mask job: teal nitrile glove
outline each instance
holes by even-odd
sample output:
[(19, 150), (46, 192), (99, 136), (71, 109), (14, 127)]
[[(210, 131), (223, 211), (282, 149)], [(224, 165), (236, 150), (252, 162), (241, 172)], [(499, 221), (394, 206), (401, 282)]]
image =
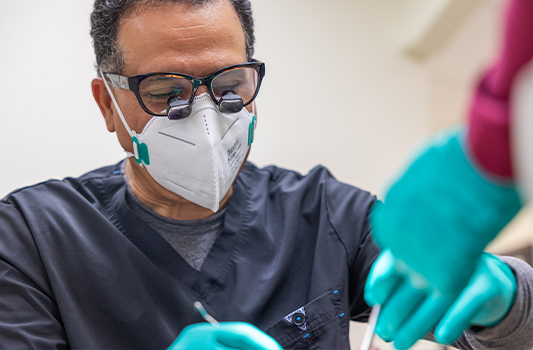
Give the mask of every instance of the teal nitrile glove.
[(441, 318), (454, 302), (458, 294), (442, 293), (432, 286), (421, 276), (394, 257), (390, 250), (384, 250), (372, 266), (365, 288), (365, 299), (368, 305), (381, 304), (381, 309), (375, 331), (384, 341), (393, 341), (396, 349), (407, 349), (433, 329)]
[(193, 324), (184, 328), (177, 338), (167, 350), (272, 350), (283, 350), (279, 344), (274, 339), (251, 324), (242, 322), (222, 322), (217, 326), (206, 323)]
[(512, 271), (506, 264), (496, 257), (485, 252), (481, 257), (477, 265), (477, 269), (466, 287), (450, 309), (439, 323), (435, 331), (435, 336), (438, 342), (443, 343), (450, 343), (456, 340), (464, 330), (473, 325), (488, 326), (495, 326), (505, 317), (514, 303), (516, 292), (516, 279)]
[(513, 217), (521, 207), (518, 192), (512, 187), (507, 187), (485, 178), (472, 165), (465, 152), (463, 132), (455, 132), (442, 135), (425, 148), (421, 154), (387, 193), (384, 204), (376, 206), (370, 215), (374, 238), (382, 249), (390, 249), (395, 257), (420, 274), (434, 287), (446, 294), (456, 294), (465, 287), (476, 266), (483, 249)]

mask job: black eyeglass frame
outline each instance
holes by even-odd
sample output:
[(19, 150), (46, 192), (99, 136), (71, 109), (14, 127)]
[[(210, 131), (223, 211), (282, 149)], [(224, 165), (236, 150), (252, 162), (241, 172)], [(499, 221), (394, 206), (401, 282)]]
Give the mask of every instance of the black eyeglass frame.
[(125, 76), (113, 73), (103, 72), (104, 78), (108, 78), (108, 81), (115, 87), (121, 88), (132, 91), (135, 95), (142, 109), (147, 113), (154, 116), (167, 116), (167, 114), (155, 113), (150, 111), (144, 104), (140, 95), (139, 86), (142, 81), (152, 76), (159, 75), (176, 75), (187, 79), (191, 81), (193, 85), (193, 90), (188, 103), (191, 104), (196, 94), (197, 89), (201, 86), (205, 85), (212, 100), (218, 104), (218, 101), (213, 92), (211, 86), (211, 81), (221, 73), (237, 68), (250, 67), (256, 70), (259, 78), (255, 92), (251, 99), (243, 105), (243, 107), (253, 102), (257, 96), (263, 79), (265, 74), (265, 63), (254, 59), (250, 62), (233, 65), (225, 67), (205, 77), (196, 77), (181, 73), (173, 72), (159, 72), (149, 73), (132, 76)]

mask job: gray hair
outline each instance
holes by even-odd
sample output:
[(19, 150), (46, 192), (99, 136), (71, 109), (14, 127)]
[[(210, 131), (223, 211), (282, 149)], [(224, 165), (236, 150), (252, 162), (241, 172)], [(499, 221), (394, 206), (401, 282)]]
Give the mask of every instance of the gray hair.
[[(120, 73), (124, 68), (124, 64), (125, 58), (119, 47), (117, 37), (120, 19), (127, 17), (141, 6), (159, 6), (171, 3), (182, 3), (194, 6), (202, 6), (207, 3), (214, 1), (212, 0), (95, 0), (94, 5), (94, 9), (91, 15), (91, 29), (90, 33), (93, 39), (93, 43), (96, 59), (97, 70), (100, 69), (107, 72)], [(250, 0), (227, 0), (232, 4), (238, 16), (245, 35), (246, 54), (249, 62), (254, 54), (254, 25)]]

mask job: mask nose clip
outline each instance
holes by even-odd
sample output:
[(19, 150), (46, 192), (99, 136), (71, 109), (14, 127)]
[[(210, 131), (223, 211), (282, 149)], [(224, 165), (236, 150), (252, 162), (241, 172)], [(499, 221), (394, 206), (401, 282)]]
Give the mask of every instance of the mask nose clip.
[(236, 113), (242, 110), (243, 106), (244, 106), (241, 97), (236, 94), (232, 91), (226, 91), (220, 99), (218, 105), (220, 112), (225, 113)]
[(192, 109), (188, 101), (182, 100), (177, 96), (172, 96), (174, 97), (169, 98), (168, 102), (167, 113), (168, 118), (172, 120), (181, 119), (187, 118), (191, 113)]

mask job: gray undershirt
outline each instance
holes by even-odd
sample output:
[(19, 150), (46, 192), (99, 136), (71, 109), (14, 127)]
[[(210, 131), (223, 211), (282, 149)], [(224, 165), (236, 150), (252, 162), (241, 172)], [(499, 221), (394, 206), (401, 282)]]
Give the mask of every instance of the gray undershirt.
[(214, 243), (224, 228), (225, 209), (208, 218), (197, 220), (176, 220), (164, 217), (156, 213), (141, 202), (133, 193), (129, 185), (128, 186), (126, 196), (126, 202), (135, 215), (144, 221), (158, 233), (195, 269), (200, 271), (209, 252)]

